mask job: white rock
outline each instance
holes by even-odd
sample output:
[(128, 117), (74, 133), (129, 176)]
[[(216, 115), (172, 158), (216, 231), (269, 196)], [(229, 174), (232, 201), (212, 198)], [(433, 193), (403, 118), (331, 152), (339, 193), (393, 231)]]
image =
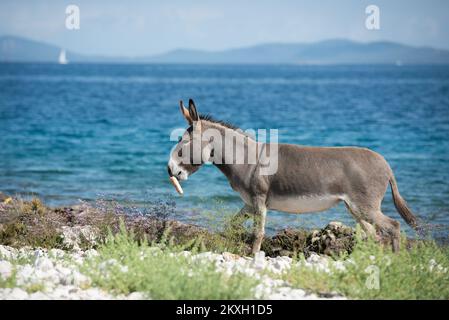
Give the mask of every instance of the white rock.
[(34, 270), (32, 266), (28, 264), (26, 265), (20, 266), (17, 266), (16, 280), (18, 285), (23, 285), (27, 283), (29, 278), (30, 279), (33, 276)]
[(59, 275), (60, 278), (64, 280), (71, 276), (73, 271), (71, 268), (66, 267), (59, 264), (58, 264), (56, 265), (55, 266), (55, 270)]
[(276, 289), (274, 293), (270, 294), (267, 298), (269, 299), (276, 300), (295, 300), (310, 299), (314, 299), (317, 297), (314, 295), (307, 295), (305, 291), (300, 289), (295, 289), (287, 287), (281, 287)]
[(260, 251), (256, 253), (253, 260), (253, 266), (257, 269), (262, 269), (265, 267), (266, 263), (265, 257), (265, 253), (264, 251)]
[(49, 258), (42, 256), (35, 261), (35, 267), (45, 272), (46, 271), (53, 269), (54, 266), (52, 261)]
[(73, 226), (75, 227), (64, 226), (61, 228), (63, 243), (64, 247), (68, 249), (80, 250), (79, 244), (83, 241), (87, 241), (89, 245), (94, 245), (97, 243), (99, 231), (98, 228), (87, 225), (88, 226)]
[(84, 299), (104, 300), (112, 298), (111, 297), (111, 296), (107, 294), (103, 291), (101, 289), (95, 288), (90, 288), (88, 289), (83, 291), (81, 296)]
[(223, 252), (221, 256), (222, 256), (223, 260), (228, 261), (234, 261), (239, 259), (240, 257), (238, 255), (230, 253), (231, 252)]
[(0, 258), (3, 259), (13, 259), (17, 256), (18, 250), (14, 248), (8, 246), (0, 245)]
[(183, 251), (179, 253), (180, 255), (186, 257), (190, 257), (192, 255), (190, 251)]
[(46, 252), (44, 249), (40, 248), (36, 249), (35, 249), (33, 253), (34, 253), (35, 258), (38, 258), (43, 256), (47, 253)]
[(60, 259), (64, 257), (65, 256), (65, 252), (63, 250), (59, 249), (51, 249), (49, 252), (49, 256), (54, 257), (52, 258)]
[(70, 292), (71, 289), (72, 291), (72, 293), (75, 294), (77, 290), (72, 286), (57, 286), (50, 294), (51, 298), (56, 299), (69, 299), (71, 295)]
[(122, 264), (119, 268), (120, 270), (120, 272), (125, 273), (127, 273), (129, 270), (128, 266), (124, 266)]
[(5, 280), (9, 278), (12, 275), (13, 271), (13, 265), (8, 261), (0, 260), (0, 278), (4, 279)]
[(77, 271), (73, 271), (72, 275), (73, 283), (76, 286), (86, 286), (90, 285), (91, 281), (90, 278)]
[(270, 295), (272, 290), (271, 288), (266, 286), (263, 284), (258, 284), (254, 289), (254, 295), (256, 299), (265, 299)]
[(129, 300), (144, 300), (148, 299), (146, 297), (143, 293), (139, 292), (133, 292), (126, 297)]
[(312, 252), (308, 258), (306, 260), (307, 262), (312, 263), (320, 263), (322, 262), (322, 258), (321, 256), (317, 254)]
[(4, 297), (8, 300), (23, 300), (27, 298), (28, 296), (27, 292), (25, 290), (18, 288), (13, 288), (7, 297)]
[(344, 262), (342, 261), (334, 261), (333, 264), (332, 264), (335, 269), (342, 272), (346, 271), (346, 267)]
[(35, 293), (31, 293), (27, 298), (29, 300), (48, 300), (51, 298), (48, 295), (42, 292), (33, 292)]
[(88, 258), (90, 258), (98, 256), (100, 254), (94, 249), (89, 249), (84, 252), (84, 256)]
[(280, 273), (284, 272), (289, 269), (290, 269), (291, 265), (291, 264), (288, 260), (276, 258), (272, 263), (272, 267), (271, 270), (276, 273)]

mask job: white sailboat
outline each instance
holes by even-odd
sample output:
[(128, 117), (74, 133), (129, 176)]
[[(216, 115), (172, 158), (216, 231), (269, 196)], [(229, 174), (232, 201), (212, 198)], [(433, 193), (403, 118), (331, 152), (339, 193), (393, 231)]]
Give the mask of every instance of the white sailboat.
[(66, 53), (64, 49), (63, 48), (60, 52), (58, 61), (60, 65), (61, 64), (67, 64), (68, 62), (68, 61), (66, 57)]

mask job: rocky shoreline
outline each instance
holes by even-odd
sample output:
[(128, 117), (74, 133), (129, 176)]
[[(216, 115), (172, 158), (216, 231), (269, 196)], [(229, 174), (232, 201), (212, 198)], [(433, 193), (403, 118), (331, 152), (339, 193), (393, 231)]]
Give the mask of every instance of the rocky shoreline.
[[(4, 282), (14, 275), (16, 286), (12, 288), (0, 288), (0, 300), (7, 299), (22, 300), (65, 299), (85, 300), (93, 299), (98, 300), (109, 299), (134, 300), (151, 299), (151, 297), (141, 292), (134, 292), (128, 295), (116, 295), (99, 288), (91, 286), (92, 280), (80, 270), (85, 260), (99, 255), (95, 249), (67, 252), (60, 249), (38, 249), (26, 248), (16, 249), (11, 247), (0, 245), (0, 277)], [(280, 256), (275, 258), (267, 257), (262, 252), (254, 257), (242, 257), (226, 252), (220, 254), (209, 252), (193, 254), (189, 251), (183, 251), (177, 254), (189, 257), (193, 261), (212, 262), (216, 267), (217, 272), (228, 274), (239, 272), (260, 281), (253, 291), (253, 299), (345, 299), (341, 295), (333, 294), (320, 295), (300, 289), (290, 287), (285, 281), (271, 278), (268, 274), (279, 274), (291, 268), (295, 263), (290, 257)], [(303, 268), (316, 268), (328, 273), (331, 264), (335, 267), (344, 268), (344, 264), (316, 254), (311, 254)]]
[[(260, 280), (260, 284), (254, 289), (254, 298), (262, 299), (322, 299), (322, 296), (299, 289), (289, 287), (284, 281), (270, 278), (267, 273), (278, 274), (290, 268), (295, 262), (291, 257), (299, 253), (306, 254), (308, 266), (325, 270), (332, 260), (320, 255), (330, 255), (351, 250), (353, 243), (353, 230), (338, 223), (331, 223), (325, 229), (308, 232), (301, 230), (283, 230), (272, 237), (266, 237), (263, 244), (263, 251), (255, 257), (249, 257), (251, 239), (248, 234), (240, 234), (233, 241), (240, 244), (232, 253), (228, 252), (218, 253), (221, 247), (231, 246), (226, 234), (213, 233), (201, 227), (187, 224), (150, 214), (128, 214), (116, 204), (109, 206), (94, 206), (85, 203), (77, 206), (61, 208), (49, 208), (36, 198), (29, 201), (7, 197), (3, 195), (0, 204), (0, 281), (7, 285), (9, 277), (15, 277), (15, 287), (4, 285), (0, 290), (0, 299), (152, 299), (143, 293), (135, 292), (128, 295), (116, 294), (91, 286), (91, 280), (79, 269), (86, 260), (98, 254), (96, 249), (104, 240), (107, 235), (119, 232), (123, 227), (132, 232), (136, 238), (151, 242), (169, 241), (170, 245), (179, 246), (201, 246), (201, 253), (193, 254), (187, 249), (179, 253), (192, 259), (213, 262), (218, 272), (228, 273), (239, 272)], [(344, 297), (327, 293), (326, 298), (339, 299)]]
[[(363, 233), (338, 222), (333, 222), (319, 230), (282, 230), (273, 236), (264, 238), (261, 253), (253, 257), (250, 253), (251, 243), (251, 230), (229, 230), (225, 224), (219, 232), (171, 219), (164, 215), (164, 207), (143, 211), (121, 207), (118, 203), (82, 204), (77, 206), (58, 208), (47, 207), (37, 199), (26, 201), (19, 198), (2, 197), (0, 193), (0, 299), (153, 299), (197, 297), (204, 299), (212, 296), (233, 299), (245, 297), (256, 299), (309, 299), (386, 298), (448, 297), (448, 248), (429, 241), (403, 239), (404, 250), (399, 254), (393, 254), (376, 243), (367, 241)], [(365, 285), (373, 266), (382, 274), (382, 287), (373, 291)], [(170, 285), (170, 278), (183, 285), (182, 289)], [(118, 242), (113, 239), (125, 239), (125, 248)], [(411, 283), (410, 287), (400, 287), (404, 282)], [(189, 278), (196, 274), (200, 275), (195, 279)], [(197, 290), (202, 286), (205, 291)]]
[[(105, 239), (109, 232), (116, 234), (122, 226), (133, 233), (136, 238), (152, 242), (169, 241), (171, 245), (190, 246), (201, 246), (203, 251), (220, 251), (234, 247), (232, 252), (241, 255), (250, 255), (252, 239), (251, 233), (246, 230), (230, 233), (226, 231), (220, 232), (213, 232), (205, 228), (171, 219), (160, 213), (160, 207), (144, 214), (136, 209), (129, 215), (129, 210), (116, 203), (103, 203), (99, 205), (84, 203), (71, 207), (53, 208), (45, 206), (38, 198), (27, 201), (6, 197), (0, 193), (0, 221), (0, 244), (18, 248), (26, 246), (72, 250), (90, 249), (94, 248)], [(308, 257), (311, 253), (323, 254), (330, 256), (351, 252), (355, 242), (355, 230), (338, 222), (331, 222), (324, 229), (312, 230), (283, 229), (271, 237), (266, 236), (262, 244), (262, 249), (269, 257), (284, 256), (291, 257), (301, 253)]]

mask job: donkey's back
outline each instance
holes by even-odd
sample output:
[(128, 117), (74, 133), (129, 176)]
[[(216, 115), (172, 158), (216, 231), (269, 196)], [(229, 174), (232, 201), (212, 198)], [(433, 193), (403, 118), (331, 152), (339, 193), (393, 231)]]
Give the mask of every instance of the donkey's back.
[(379, 196), (384, 194), (392, 173), (390, 167), (384, 158), (377, 153), (366, 148), (348, 147), (312, 147), (287, 144), (278, 144), (278, 165), (277, 172), (269, 178), (270, 184), (269, 197), (284, 197), (299, 196), (304, 198), (313, 197), (339, 197), (343, 201), (345, 196), (354, 195), (358, 193), (373, 193)]

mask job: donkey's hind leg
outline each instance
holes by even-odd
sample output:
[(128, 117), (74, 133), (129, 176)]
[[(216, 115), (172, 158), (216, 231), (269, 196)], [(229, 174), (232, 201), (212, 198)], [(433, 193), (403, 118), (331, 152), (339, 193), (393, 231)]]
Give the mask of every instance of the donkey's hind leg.
[(381, 232), (383, 236), (387, 236), (391, 240), (392, 248), (394, 252), (398, 252), (400, 247), (400, 223), (397, 221), (385, 215), (379, 210), (374, 215), (374, 224), (378, 227)]
[(380, 237), (377, 234), (375, 227), (371, 224), (369, 223), (365, 220), (360, 220), (358, 221), (362, 228), (366, 233), (369, 236), (378, 241), (380, 241)]
[(345, 202), (348, 209), (360, 224), (365, 231), (376, 239), (379, 240), (377, 237), (376, 229), (380, 231), (381, 236), (387, 236), (391, 242), (392, 248), (394, 252), (399, 251), (400, 237), (400, 223), (395, 220), (390, 218), (382, 213), (379, 206), (363, 206), (359, 207), (352, 204), (352, 205)]
[(346, 207), (351, 214), (360, 225), (367, 235), (373, 238), (373, 239), (380, 240), (377, 235), (375, 227), (371, 224), (365, 220), (363, 220), (360, 213), (357, 209), (358, 208), (351, 208), (351, 207), (346, 201), (345, 203)]

